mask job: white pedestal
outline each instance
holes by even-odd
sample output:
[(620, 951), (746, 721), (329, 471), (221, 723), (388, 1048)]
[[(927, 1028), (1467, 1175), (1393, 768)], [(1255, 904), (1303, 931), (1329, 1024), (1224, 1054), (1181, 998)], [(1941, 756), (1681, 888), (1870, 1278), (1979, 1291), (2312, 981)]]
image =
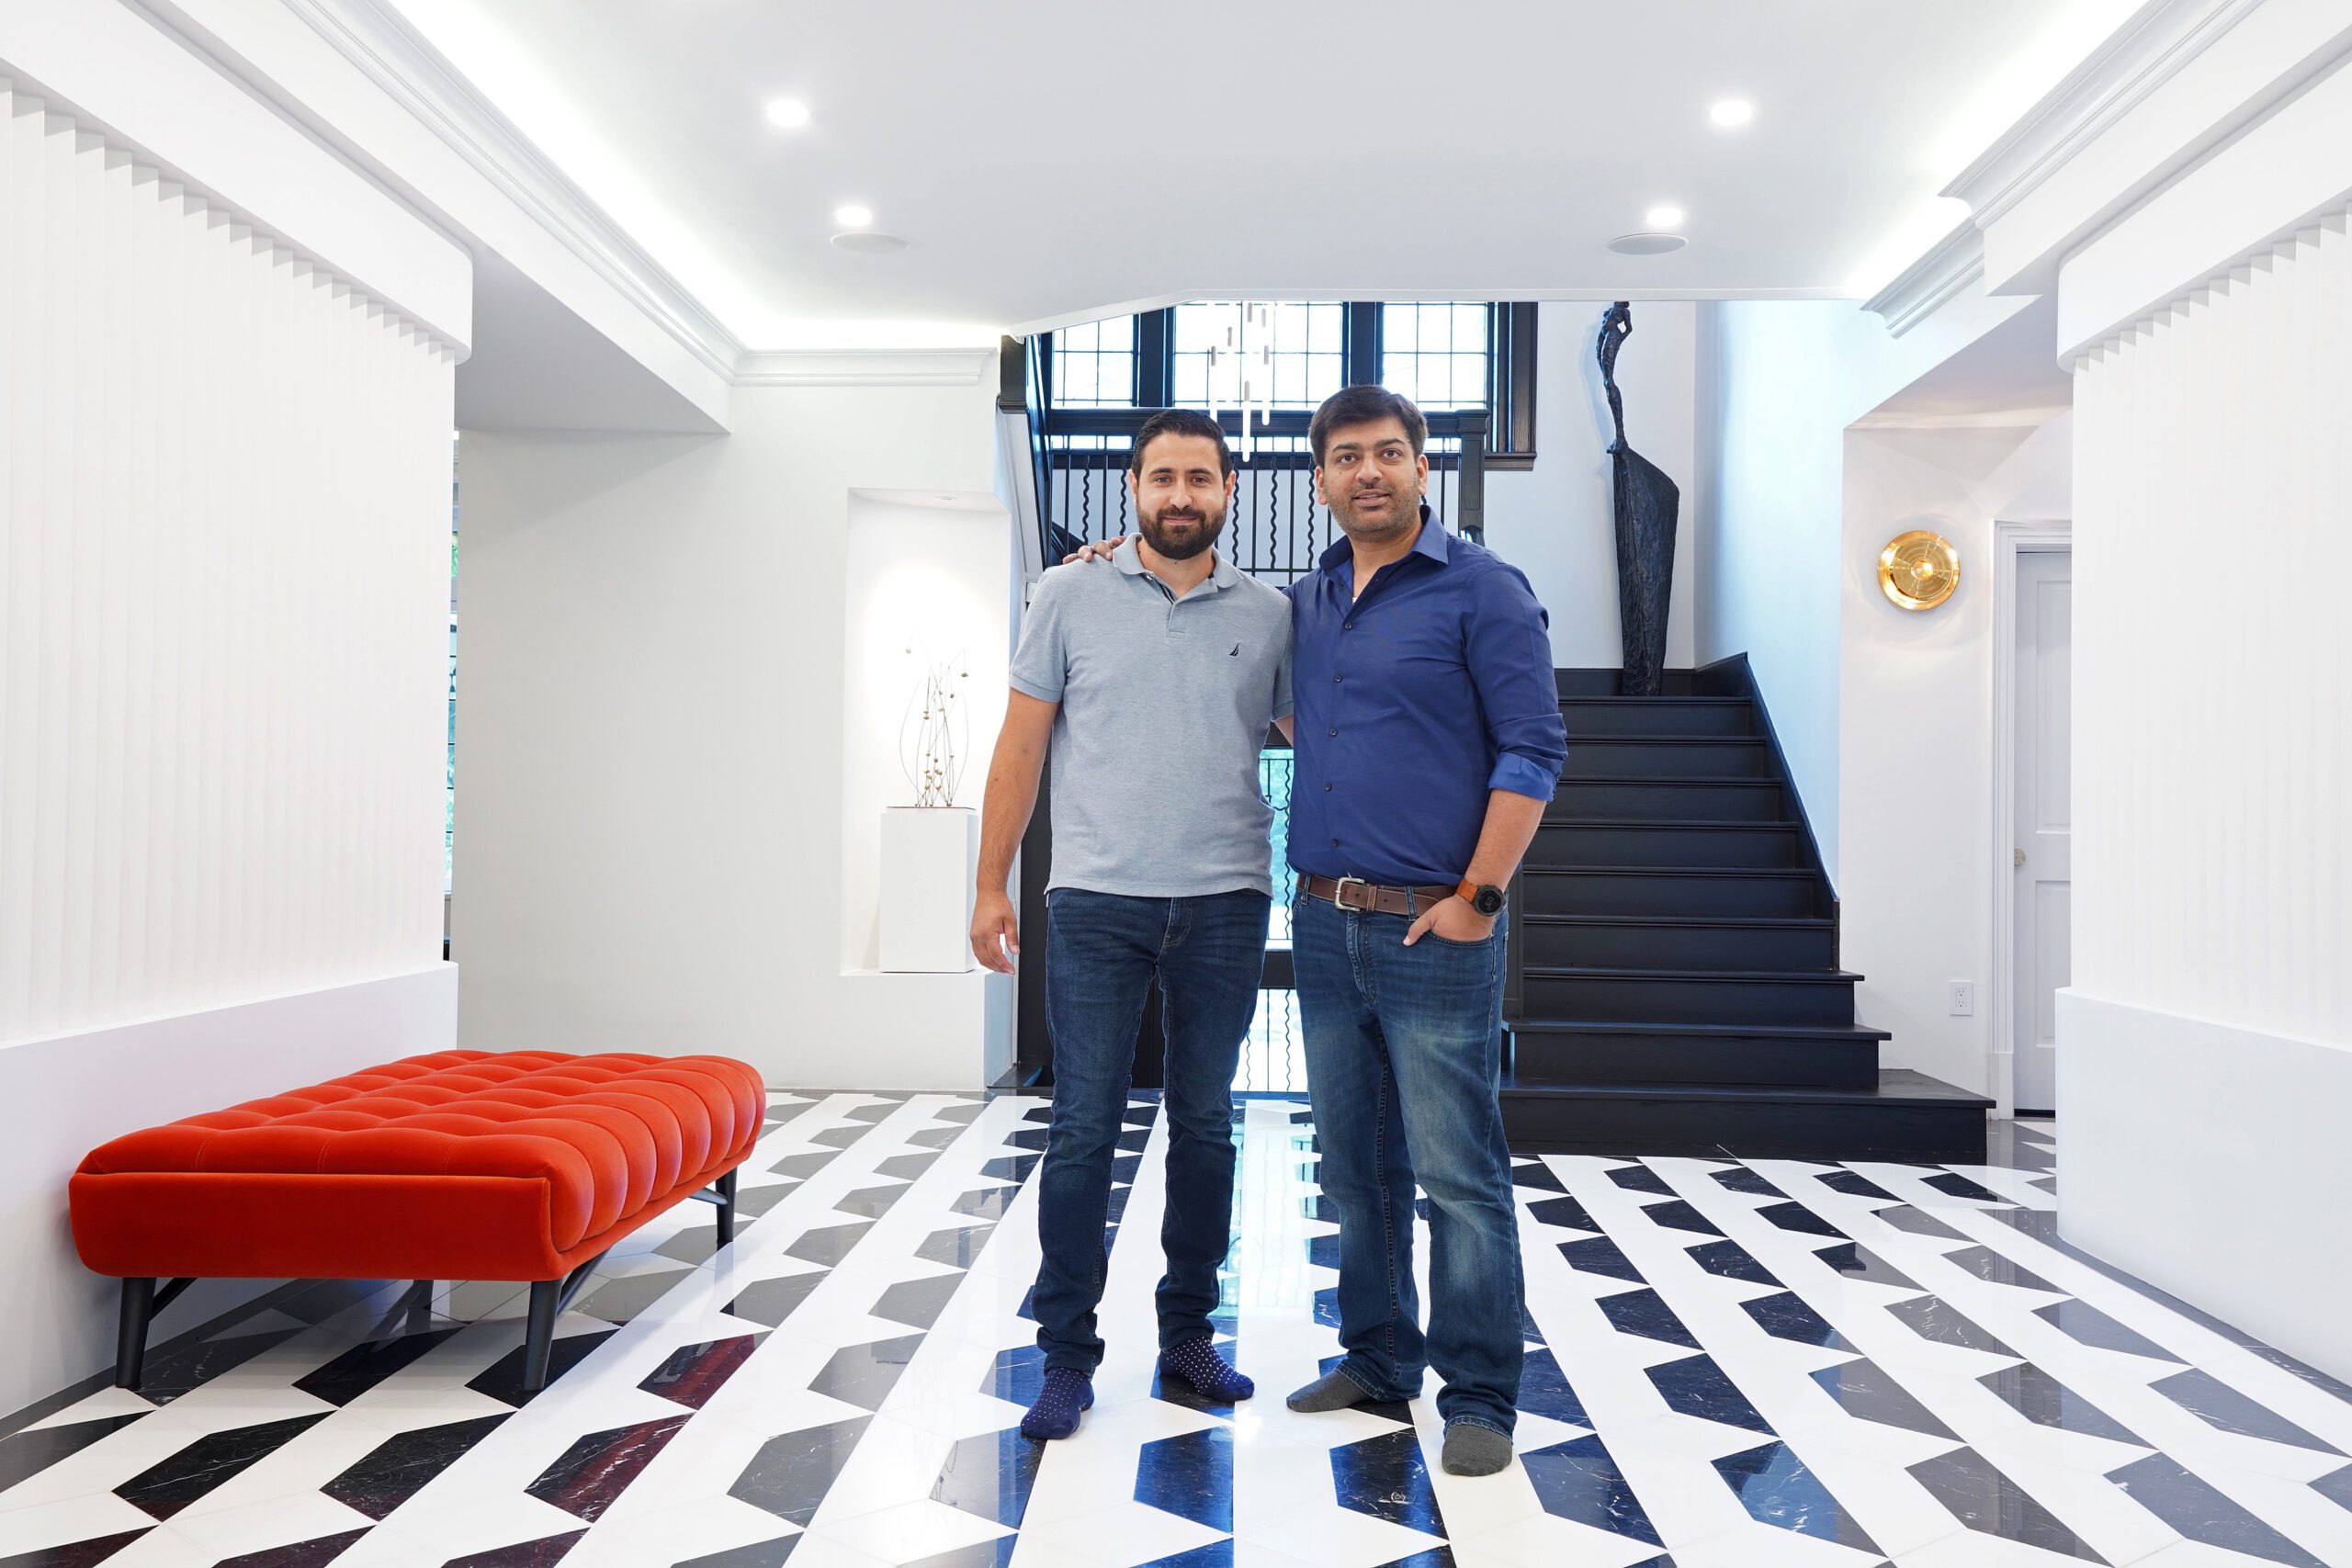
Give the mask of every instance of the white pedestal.
[(978, 817), (970, 807), (889, 807), (883, 812), (880, 840), (879, 952), (881, 970), (893, 973), (963, 973), (976, 966), (969, 946), (969, 923), (978, 846)]

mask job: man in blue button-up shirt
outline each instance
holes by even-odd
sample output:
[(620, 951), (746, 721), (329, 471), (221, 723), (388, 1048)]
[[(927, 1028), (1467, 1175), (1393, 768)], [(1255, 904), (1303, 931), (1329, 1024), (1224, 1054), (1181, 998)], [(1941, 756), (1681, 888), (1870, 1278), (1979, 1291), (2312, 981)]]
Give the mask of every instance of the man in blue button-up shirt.
[[(1503, 945), (1495, 927), (1506, 887), (1532, 840), (1566, 756), (1544, 612), (1522, 574), (1474, 542), (1444, 533), (1424, 506), (1426, 423), (1411, 401), (1377, 387), (1351, 387), (1326, 400), (1310, 426), (1317, 493), (1346, 534), (1293, 589), (1295, 755), (1288, 857), (1300, 880), (1292, 942), (1324, 1192), (1339, 1213), (1340, 1364), (1289, 1398), (1294, 1409), (1323, 1410), (1418, 1394), (1426, 1359), (1441, 1373), (1445, 1468), (1459, 1474), (1489, 1474), (1508, 1465), (1524, 1343), (1517, 1226), (1498, 1091)], [(1420, 1329), (1411, 1259), (1416, 1179), (1430, 1199), (1430, 1325)]]

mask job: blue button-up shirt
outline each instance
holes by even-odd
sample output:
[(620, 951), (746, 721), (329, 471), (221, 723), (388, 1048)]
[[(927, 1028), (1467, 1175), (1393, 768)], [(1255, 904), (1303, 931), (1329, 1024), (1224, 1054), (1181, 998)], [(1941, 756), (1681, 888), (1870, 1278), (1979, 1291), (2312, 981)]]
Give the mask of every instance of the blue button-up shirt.
[(1449, 536), (1424, 509), (1419, 535), (1408, 555), (1379, 570), (1359, 597), (1354, 592), (1353, 544), (1343, 538), (1322, 555), (1318, 570), (1294, 582), (1295, 764), (1287, 857), (1295, 871), (1396, 886), (1455, 884), (1469, 867), (1494, 789), (1549, 801), (1567, 753), (1544, 612), (1523, 574), (1468, 538)]

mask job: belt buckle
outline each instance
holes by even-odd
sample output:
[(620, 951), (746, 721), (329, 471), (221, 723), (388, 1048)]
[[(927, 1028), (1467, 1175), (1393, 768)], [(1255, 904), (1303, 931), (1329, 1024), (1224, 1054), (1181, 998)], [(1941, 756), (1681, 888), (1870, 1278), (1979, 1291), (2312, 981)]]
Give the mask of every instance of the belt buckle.
[(1357, 905), (1347, 904), (1345, 891), (1350, 882), (1368, 889), (1373, 886), (1365, 878), (1343, 875), (1336, 881), (1333, 901), (1337, 907), (1356, 908), (1361, 911), (1372, 909), (1376, 900), (1367, 892), (1366, 902)]

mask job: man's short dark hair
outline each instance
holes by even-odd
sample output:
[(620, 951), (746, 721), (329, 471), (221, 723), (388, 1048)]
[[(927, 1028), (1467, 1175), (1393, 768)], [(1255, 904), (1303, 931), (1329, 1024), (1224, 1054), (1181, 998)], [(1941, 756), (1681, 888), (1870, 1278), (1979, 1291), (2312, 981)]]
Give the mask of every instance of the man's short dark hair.
[(1167, 409), (1155, 413), (1142, 424), (1134, 436), (1130, 455), (1130, 471), (1136, 475), (1142, 475), (1145, 453), (1151, 442), (1160, 436), (1204, 437), (1216, 444), (1221, 475), (1230, 475), (1234, 469), (1233, 458), (1220, 425), (1213, 417), (1198, 411), (1184, 409)]
[(1324, 400), (1310, 423), (1309, 438), (1315, 466), (1323, 467), (1328, 441), (1332, 430), (1395, 418), (1403, 425), (1417, 457), (1424, 453), (1427, 438), (1427, 421), (1412, 400), (1385, 388), (1369, 384), (1346, 387)]

